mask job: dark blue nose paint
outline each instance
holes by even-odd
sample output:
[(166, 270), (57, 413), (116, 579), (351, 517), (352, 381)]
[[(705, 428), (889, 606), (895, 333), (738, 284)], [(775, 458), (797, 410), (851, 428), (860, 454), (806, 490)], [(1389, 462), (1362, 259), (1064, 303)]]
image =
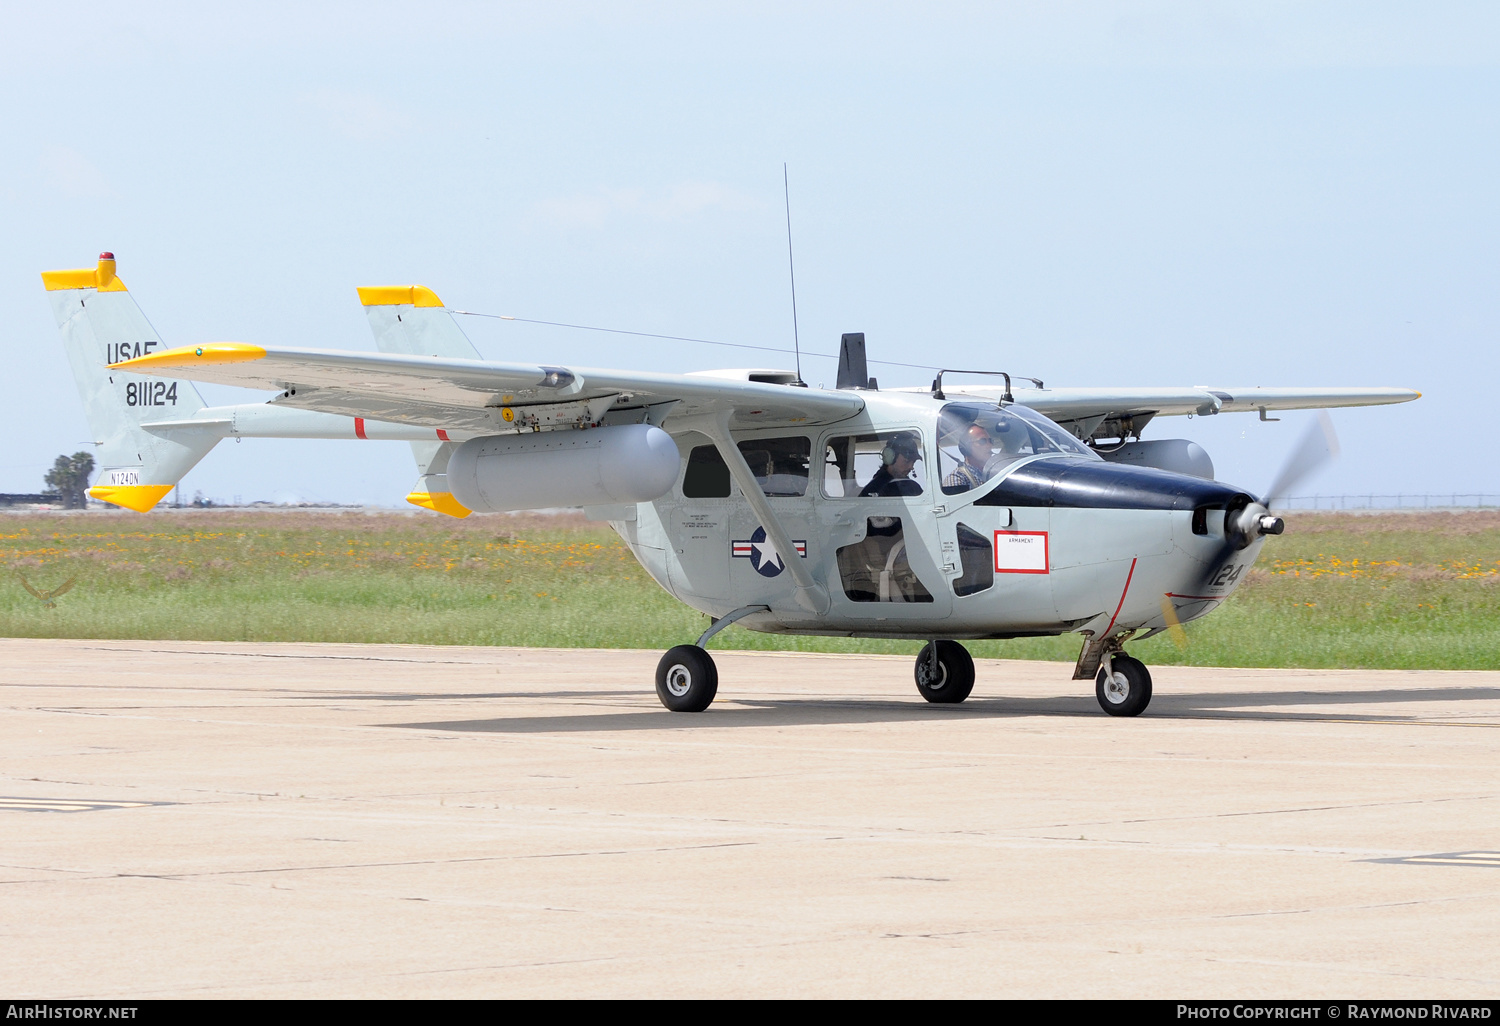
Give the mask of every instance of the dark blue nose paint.
[(1222, 483), (1151, 468), (1104, 463), (1081, 459), (1053, 458), (1026, 463), (1007, 474), (996, 487), (977, 500), (974, 505), (1034, 507), (1165, 510), (1240, 509), (1254, 499), (1247, 493)]

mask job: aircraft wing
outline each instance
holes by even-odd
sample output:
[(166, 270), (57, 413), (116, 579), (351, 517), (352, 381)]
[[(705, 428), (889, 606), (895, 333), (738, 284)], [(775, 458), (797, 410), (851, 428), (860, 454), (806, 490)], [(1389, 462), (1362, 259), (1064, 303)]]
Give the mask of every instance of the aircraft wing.
[(390, 422), (472, 431), (506, 431), (520, 428), (598, 422), (610, 413), (638, 419), (655, 410), (656, 417), (732, 412), (737, 427), (833, 423), (859, 413), (865, 404), (858, 394), (700, 375), (663, 374), (492, 362), (470, 359), (379, 353), (263, 347), (243, 343), (221, 342), (164, 350), (112, 365), (112, 369), (281, 392), (271, 403)]
[[(1340, 387), (1334, 388), (1197, 386), (1189, 388), (1063, 388), (1053, 389), (1015, 388), (1014, 400), (1058, 421), (1078, 421), (1098, 417), (1121, 419), (1146, 415), (1161, 416), (1194, 414), (1204, 416), (1220, 413), (1332, 408), (1392, 404), (1418, 399), (1422, 393), (1413, 390), (1389, 387)], [(962, 394), (998, 399), (999, 393), (992, 389), (947, 389), (949, 396)]]
[(1299, 387), (1240, 387), (1218, 388), (1199, 385), (1201, 390), (1220, 400), (1219, 412), (1248, 412), (1260, 409), (1273, 410), (1316, 409), (1381, 405), (1405, 402), (1420, 398), (1421, 393), (1414, 390), (1390, 387), (1303, 388)]

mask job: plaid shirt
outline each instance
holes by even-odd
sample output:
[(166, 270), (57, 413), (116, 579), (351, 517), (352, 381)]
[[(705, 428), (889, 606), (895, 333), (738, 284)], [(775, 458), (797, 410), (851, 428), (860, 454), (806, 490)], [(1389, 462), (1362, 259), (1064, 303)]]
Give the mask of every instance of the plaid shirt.
[(984, 482), (985, 478), (966, 463), (960, 463), (956, 469), (944, 478), (943, 483), (944, 489), (950, 491), (965, 491), (977, 487)]

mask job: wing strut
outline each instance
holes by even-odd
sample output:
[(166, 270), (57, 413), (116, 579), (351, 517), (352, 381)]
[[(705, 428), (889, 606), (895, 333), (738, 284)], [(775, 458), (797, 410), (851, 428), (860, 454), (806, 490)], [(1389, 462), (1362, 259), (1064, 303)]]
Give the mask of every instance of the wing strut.
[(812, 613), (822, 615), (832, 606), (827, 591), (815, 581), (803, 560), (797, 556), (797, 549), (771, 506), (744, 457), (730, 435), (728, 426), (731, 410), (719, 414), (674, 421), (674, 426), (697, 430), (708, 436), (715, 445), (739, 487), (755, 513), (797, 585), (794, 596), (796, 603)]

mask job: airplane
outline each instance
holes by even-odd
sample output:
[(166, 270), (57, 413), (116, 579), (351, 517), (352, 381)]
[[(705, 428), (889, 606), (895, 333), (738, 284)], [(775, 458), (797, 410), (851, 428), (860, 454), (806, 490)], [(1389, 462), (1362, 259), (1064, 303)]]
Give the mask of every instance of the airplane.
[[(1099, 706), (1111, 716), (1138, 716), (1152, 699), (1151, 673), (1124, 646), (1205, 616), (1236, 591), (1266, 540), (1285, 526), (1270, 507), (1335, 444), (1324, 413), (1325, 442), (1312, 435), (1265, 496), (1215, 480), (1210, 456), (1190, 440), (1141, 438), (1155, 418), (1333, 408), (1410, 402), (1421, 393), (1402, 388), (1055, 388), (1001, 371), (939, 371), (930, 387), (882, 389), (869, 374), (863, 333), (844, 334), (835, 389), (808, 387), (793, 370), (735, 369), (673, 374), (483, 360), (435, 292), (418, 285), (358, 289), (377, 344), (377, 353), (211, 342), (168, 349), (143, 316), (106, 251), (94, 268), (42, 272), (98, 451), (95, 499), (140, 512), (150, 511), (223, 437), (286, 437), (409, 440), (419, 473), (407, 501), (448, 516), (572, 506), (611, 526), (658, 585), (712, 621), (698, 639), (666, 651), (656, 670), (656, 693), (669, 711), (703, 712), (718, 694), (718, 669), (704, 645), (729, 624), (775, 634), (924, 640), (914, 666), (915, 687), (929, 703), (962, 703), (975, 686), (975, 665), (961, 641), (1079, 634), (1083, 640), (1072, 679), (1093, 680)], [(274, 391), (270, 401), (209, 408), (193, 381)], [(952, 386), (958, 374), (996, 378), (995, 386)]]

